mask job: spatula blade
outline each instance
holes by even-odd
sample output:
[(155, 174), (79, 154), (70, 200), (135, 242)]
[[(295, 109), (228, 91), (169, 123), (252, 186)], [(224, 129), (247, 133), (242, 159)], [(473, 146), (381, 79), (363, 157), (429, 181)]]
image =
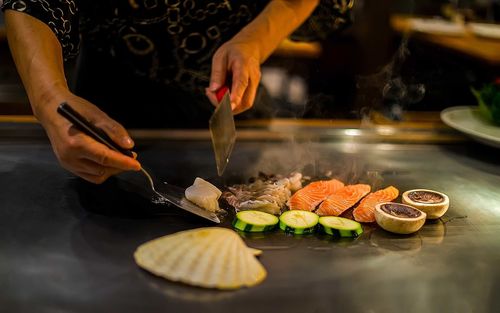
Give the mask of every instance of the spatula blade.
[(166, 183), (157, 186), (157, 191), (165, 200), (174, 205), (182, 209), (192, 213), (201, 217), (207, 219), (216, 223), (220, 223), (220, 220), (216, 214), (199, 207), (185, 198), (185, 189), (177, 186)]
[(236, 133), (234, 119), (231, 107), (230, 96), (230, 92), (227, 91), (212, 115), (209, 122), (209, 126), (215, 157), (218, 175), (221, 177), (229, 161), (230, 156), (233, 149), (236, 138)]

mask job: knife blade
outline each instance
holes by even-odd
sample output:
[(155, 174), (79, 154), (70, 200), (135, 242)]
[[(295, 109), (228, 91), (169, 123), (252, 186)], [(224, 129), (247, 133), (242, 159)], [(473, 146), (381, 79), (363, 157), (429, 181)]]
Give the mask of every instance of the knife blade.
[(224, 172), (227, 165), (235, 143), (236, 137), (236, 132), (234, 118), (231, 107), (230, 96), (230, 92), (228, 87), (224, 86), (216, 92), (217, 99), (219, 103), (211, 117), (209, 123), (209, 128), (214, 152), (218, 175), (221, 176)]

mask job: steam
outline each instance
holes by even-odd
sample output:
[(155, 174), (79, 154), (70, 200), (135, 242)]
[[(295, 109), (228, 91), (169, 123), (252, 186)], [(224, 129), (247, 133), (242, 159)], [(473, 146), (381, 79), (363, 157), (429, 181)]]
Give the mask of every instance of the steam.
[[(339, 147), (331, 149), (324, 144), (301, 139), (291, 138), (277, 149), (263, 149), (259, 159), (254, 163), (256, 172), (260, 170), (270, 173), (278, 173), (286, 175), (294, 171), (298, 171), (315, 179), (337, 178), (347, 184), (364, 183), (371, 185), (374, 190), (386, 187), (384, 180), (384, 172), (361, 154), (362, 148), (354, 142), (331, 143)], [(371, 119), (374, 111), (382, 112), (385, 117), (394, 120), (403, 120), (405, 111), (422, 101), (426, 93), (426, 87), (423, 83), (416, 81), (412, 75), (403, 75), (405, 63), (411, 54), (408, 45), (408, 38), (403, 38), (398, 48), (388, 63), (381, 67), (379, 71), (369, 75), (357, 76), (355, 82), (354, 114), (362, 119), (362, 127), (372, 127)], [(270, 96), (287, 100), (290, 106), (289, 117), (301, 118), (312, 113), (319, 118), (345, 118), (345, 114), (352, 116), (351, 112), (342, 111), (343, 115), (333, 113), (331, 105), (343, 105), (336, 95), (332, 95), (320, 93), (307, 95), (307, 85), (305, 81), (287, 77), (287, 71), (283, 69), (269, 68), (263, 71), (263, 83), (268, 88)]]
[(358, 94), (356, 104), (359, 109), (361, 117), (365, 118), (369, 117), (373, 109), (382, 110), (390, 118), (394, 120), (401, 120), (405, 109), (410, 105), (418, 103), (424, 98), (426, 91), (425, 85), (421, 83), (417, 83), (409, 84), (404, 81), (401, 74), (403, 64), (410, 54), (408, 47), (408, 38), (404, 38), (401, 44), (390, 62), (382, 68), (379, 72), (372, 75), (364, 76), (358, 76), (357, 81)]

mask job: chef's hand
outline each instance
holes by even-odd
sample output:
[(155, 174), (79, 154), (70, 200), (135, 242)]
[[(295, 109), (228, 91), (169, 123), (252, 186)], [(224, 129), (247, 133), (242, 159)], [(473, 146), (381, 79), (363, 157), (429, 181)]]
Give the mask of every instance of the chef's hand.
[[(111, 176), (118, 174), (125, 171), (138, 171), (141, 167), (140, 163), (136, 160), (110, 149), (97, 141), (76, 129), (71, 123), (57, 113), (52, 104), (51, 110), (46, 110), (37, 116), (46, 130), (54, 151), (60, 163), (64, 168), (86, 180), (93, 183), (101, 184)], [(131, 149), (134, 144), (124, 127), (112, 119), (94, 105), (87, 101), (68, 92), (67, 94), (59, 99), (60, 102), (66, 101), (78, 112), (93, 124), (106, 132), (112, 140), (125, 149)]]
[(261, 76), (260, 69), (260, 58), (258, 54), (258, 50), (252, 43), (240, 41), (232, 39), (221, 46), (216, 52), (213, 57), (210, 84), (206, 91), (206, 95), (212, 103), (217, 106), (216, 91), (226, 84), (230, 79), (232, 83), (230, 87), (231, 93), (231, 104), (234, 115), (250, 109), (253, 105)]

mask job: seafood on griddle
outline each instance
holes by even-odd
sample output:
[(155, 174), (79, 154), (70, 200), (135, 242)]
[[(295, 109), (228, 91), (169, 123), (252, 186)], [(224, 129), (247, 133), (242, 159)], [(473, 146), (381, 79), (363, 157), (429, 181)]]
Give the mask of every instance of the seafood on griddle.
[(197, 177), (194, 182), (192, 186), (188, 187), (185, 191), (185, 195), (186, 199), (203, 208), (211, 212), (216, 212), (220, 210), (218, 200), (222, 193), (217, 187), (206, 181), (201, 178)]
[(378, 204), (392, 201), (397, 198), (399, 194), (399, 190), (392, 186), (387, 187), (387, 188), (368, 194), (359, 204), (353, 211), (353, 215), (356, 221), (361, 222), (368, 223), (375, 222), (375, 208)]
[(358, 184), (354, 185), (349, 185), (341, 188), (329, 196), (320, 204), (319, 208), (315, 213), (321, 216), (340, 216), (343, 212), (347, 210), (353, 206), (370, 192), (371, 188), (369, 185), (363, 184)]
[(292, 173), (289, 177), (284, 177), (272, 175), (270, 176), (259, 172), (259, 176), (253, 180), (250, 184), (239, 184), (228, 187), (228, 191), (223, 192), (222, 197), (225, 200), (238, 211), (249, 210), (255, 210), (277, 215), (281, 213), (285, 208), (287, 202), (294, 192), (302, 187), (302, 173)]
[(329, 180), (323, 180), (312, 182), (303, 188), (297, 191), (288, 201), (288, 207), (292, 210), (297, 210), (314, 211), (318, 205), (322, 202), (329, 196), (341, 188), (344, 187), (344, 183), (340, 181), (335, 179)]

